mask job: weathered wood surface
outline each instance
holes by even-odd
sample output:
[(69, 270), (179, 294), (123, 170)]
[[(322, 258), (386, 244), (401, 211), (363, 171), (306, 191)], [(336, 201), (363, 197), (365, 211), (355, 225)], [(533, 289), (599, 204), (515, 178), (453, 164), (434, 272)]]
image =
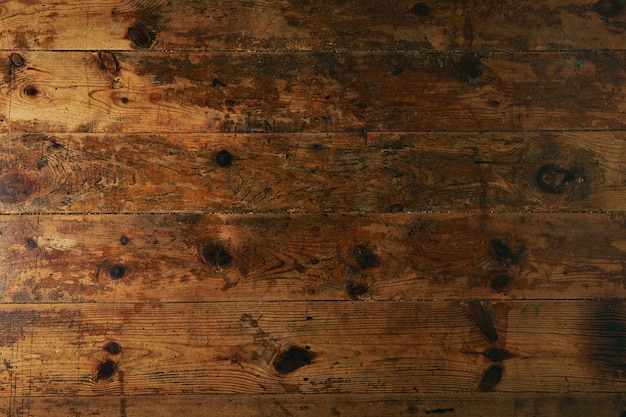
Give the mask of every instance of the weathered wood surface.
[(617, 300), (569, 301), (467, 302), (387, 302), (373, 303), (329, 302), (145, 303), (123, 304), (4, 305), (0, 307), (4, 371), (0, 375), (0, 396), (47, 396), (220, 393), (360, 393), (367, 392), (418, 393), (475, 392), (623, 392), (626, 387), (624, 348), (626, 336), (626, 303)]
[(0, 302), (171, 302), (216, 300), (229, 301), (252, 300), (408, 300), (494, 298), (568, 299), (625, 297), (626, 221), (622, 214), (545, 214), (447, 215), (443, 214), (341, 215), (147, 215), (0, 216), (0, 278), (2, 282)]
[(8, 52), (0, 67), (5, 79), (0, 89), (0, 131), (49, 133), (56, 132), (202, 132), (407, 131), (622, 130), (626, 127), (624, 89), (626, 82), (626, 52), (622, 51), (445, 53), (427, 52), (416, 53), (320, 52), (292, 53), (261, 52), (169, 53), (99, 51), (95, 52)]
[(626, 210), (626, 167), (626, 132), (533, 132), (529, 133), (451, 133), (231, 134), (0, 134), (0, 208), (3, 213), (45, 213), (204, 212), (257, 213), (356, 212), (379, 213), (437, 211), (577, 211)]
[(269, 49), (296, 50), (418, 50), (427, 49), (448, 50), (503, 49), (508, 50), (545, 49), (623, 49), (626, 23), (626, 15), (622, 0), (557, 0), (540, 2), (529, 0), (483, 1), (411, 0), (391, 1), (379, 0), (305, 1), (299, 0), (231, 2), (226, 0), (214, 1), (119, 0), (45, 1), (15, 0), (3, 2), (1, 13), (3, 30), (0, 34), (0, 48), (8, 49), (67, 50), (123, 49), (190, 50), (231, 50)]
[(28, 415), (32, 416), (71, 415), (88, 416), (117, 415), (129, 417), (169, 417), (175, 415), (183, 415), (189, 417), (205, 417), (218, 410), (221, 416), (280, 417), (360, 416), (365, 417), (412, 417), (416, 416), (475, 417), (567, 416), (572, 417), (621, 417), (626, 408), (622, 394), (600, 394), (596, 393), (576, 394), (475, 393), (467, 394), (383, 394), (370, 393), (366, 394), (335, 394), (313, 395), (284, 394), (248, 395), (195, 395), (173, 396), (135, 395), (68, 398), (15, 397), (11, 399), (0, 398), (0, 416)]

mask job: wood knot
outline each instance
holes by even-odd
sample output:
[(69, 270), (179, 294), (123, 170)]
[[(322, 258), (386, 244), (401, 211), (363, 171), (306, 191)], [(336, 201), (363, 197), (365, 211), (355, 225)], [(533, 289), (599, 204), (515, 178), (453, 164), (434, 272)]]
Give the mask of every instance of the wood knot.
[(126, 269), (123, 265), (119, 264), (112, 264), (108, 267), (107, 271), (110, 277), (115, 280), (121, 279), (126, 273)]
[(16, 53), (11, 53), (9, 57), (10, 62), (13, 67), (21, 67), (25, 65), (25, 60), (20, 54)]
[(150, 30), (141, 22), (137, 22), (136, 24), (129, 28), (127, 34), (129, 39), (137, 46), (141, 48), (149, 48), (153, 43), (155, 39), (155, 34)]
[(488, 359), (493, 362), (500, 362), (505, 360), (511, 357), (512, 356), (507, 350), (499, 348), (490, 348), (484, 352), (484, 356)]
[(286, 351), (279, 353), (273, 362), (273, 366), (276, 371), (281, 374), (290, 373), (302, 367), (310, 364), (316, 355), (308, 349), (308, 346), (304, 348), (297, 346), (291, 346)]
[(229, 266), (232, 262), (232, 258), (231, 254), (227, 251), (225, 247), (218, 243), (210, 241), (202, 243), (199, 252), (201, 262), (218, 267)]
[(574, 174), (567, 169), (551, 163), (543, 166), (538, 170), (536, 177), (536, 182), (539, 188), (543, 191), (550, 194), (560, 194), (568, 190), (568, 185), (576, 179)]
[(428, 17), (431, 13), (432, 9), (429, 5), (421, 2), (419, 2), (414, 4), (411, 8), (411, 12), (416, 15), (420, 17)]
[(623, 0), (600, 0), (594, 5), (593, 10), (600, 15), (607, 18), (614, 17), (621, 13), (624, 9), (626, 4)]
[(39, 93), (39, 91), (36, 87), (32, 86), (26, 86), (23, 90), (23, 91), (26, 96), (33, 97), (37, 96)]
[(96, 381), (108, 380), (111, 379), (117, 370), (117, 363), (110, 359), (108, 359), (99, 364), (96, 369), (96, 373), (95, 377)]
[(510, 287), (510, 283), (512, 279), (510, 275), (503, 273), (499, 273), (491, 277), (489, 284), (493, 292), (505, 294), (509, 291)]
[(99, 51), (97, 54), (99, 61), (101, 69), (111, 74), (112, 76), (117, 77), (119, 74), (120, 68), (119, 63), (115, 55), (110, 51)]
[(369, 289), (368, 285), (364, 283), (357, 283), (349, 282), (346, 286), (346, 290), (348, 294), (352, 300), (358, 300), (360, 296), (364, 295), (368, 293)]
[(224, 168), (229, 167), (231, 166), (234, 158), (232, 154), (225, 150), (221, 150), (215, 154), (214, 158), (216, 162), (219, 166)]
[(486, 392), (493, 391), (496, 385), (501, 381), (503, 374), (503, 370), (502, 366), (497, 365), (491, 367), (483, 376), (480, 382), (478, 387), (478, 391), (482, 392)]
[(103, 348), (103, 350), (107, 352), (108, 354), (116, 356), (122, 353), (122, 347), (117, 342), (111, 341), (110, 340)]

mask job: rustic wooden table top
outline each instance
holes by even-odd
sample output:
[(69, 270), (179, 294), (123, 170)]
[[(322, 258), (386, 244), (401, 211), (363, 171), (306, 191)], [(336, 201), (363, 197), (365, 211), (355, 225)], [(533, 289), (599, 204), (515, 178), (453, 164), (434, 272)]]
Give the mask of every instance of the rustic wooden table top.
[(220, 0), (11, 0), (0, 2), (0, 352), (0, 415), (5, 416), (360, 416), (611, 416), (626, 417), (626, 0), (473, 0), (252, 0), (243, 2)]

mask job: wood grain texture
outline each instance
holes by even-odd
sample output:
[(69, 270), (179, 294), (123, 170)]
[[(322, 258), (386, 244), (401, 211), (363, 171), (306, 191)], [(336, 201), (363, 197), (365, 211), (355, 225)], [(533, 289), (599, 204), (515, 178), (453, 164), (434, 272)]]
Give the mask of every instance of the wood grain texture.
[(79, 398), (17, 397), (12, 399), (0, 398), (0, 415), (7, 417), (20, 414), (36, 416), (63, 415), (97, 416), (106, 415), (117, 415), (131, 417), (185, 415), (189, 417), (203, 417), (219, 409), (222, 416), (277, 417), (361, 416), (366, 417), (408, 417), (415, 416), (484, 417), (555, 416), (586, 417), (591, 415), (599, 417), (620, 417), (626, 408), (621, 394), (534, 394), (482, 393), (460, 394), (327, 394), (321, 395), (269, 394), (256, 396), (244, 395), (205, 395), (141, 396), (137, 395)]
[(200, 212), (263, 213), (352, 212), (373, 213), (461, 211), (467, 212), (510, 211), (590, 211), (626, 209), (625, 191), (626, 173), (622, 162), (626, 159), (626, 134), (619, 132), (531, 132), (527, 133), (443, 133), (239, 134), (0, 134), (0, 207), (3, 213), (56, 213)]
[(397, 300), (494, 298), (499, 299), (530, 298), (535, 299), (620, 298), (626, 297), (624, 281), (626, 241), (625, 217), (621, 214), (511, 214), (477, 215), (456, 214), (326, 215), (135, 215), (0, 216), (0, 276), (2, 283), (1, 302), (173, 302), (219, 300), (225, 301), (256, 300)]
[(436, 393), (490, 391), (505, 392), (623, 392), (626, 385), (623, 353), (626, 331), (626, 304), (618, 300), (578, 301), (554, 301), (482, 302), (481, 308), (496, 330), (497, 339), (488, 338), (469, 310), (468, 302), (390, 302), (372, 303), (328, 302), (150, 303), (84, 304), (1, 306), (4, 372), (0, 373), (0, 396), (48, 396), (221, 393)]
[(509, 0), (497, 2), (425, 0), (377, 1), (353, 0), (312, 2), (299, 0), (232, 2), (228, 1), (152, 0), (135, 1), (127, 0), (84, 0), (79, 3), (66, 0), (52, 2), (16, 0), (3, 2), (1, 13), (3, 29), (0, 33), (0, 47), (5, 49), (66, 50), (94, 50), (106, 48), (116, 50), (149, 48), (159, 50), (245, 50), (256, 49), (307, 50), (421, 50), (426, 49), (449, 50), (503, 49), (507, 50), (532, 49), (622, 49), (626, 23), (623, 2), (616, 0), (555, 0), (539, 3), (528, 0)]
[(582, 51), (578, 52), (518, 53), (353, 53), (349, 52), (257, 53), (219, 52), (215, 53), (81, 52), (23, 52), (0, 63), (5, 82), (0, 89), (0, 130), (16, 132), (148, 132), (225, 133), (234, 132), (423, 131), (624, 130), (624, 87), (626, 76), (626, 53), (622, 51)]

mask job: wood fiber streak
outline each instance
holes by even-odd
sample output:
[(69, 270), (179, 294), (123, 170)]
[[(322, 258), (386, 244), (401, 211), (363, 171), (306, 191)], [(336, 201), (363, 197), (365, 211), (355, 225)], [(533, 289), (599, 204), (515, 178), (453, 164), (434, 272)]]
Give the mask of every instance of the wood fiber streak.
[(626, 15), (621, 1), (554, 0), (540, 3), (528, 0), (482, 1), (404, 0), (391, 2), (382, 0), (368, 1), (362, 0), (320, 1), (284, 0), (267, 2), (258, 0), (244, 2), (187, 0), (112, 1), (84, 0), (78, 3), (67, 0), (48, 2), (18, 0), (3, 2), (0, 47), (5, 49), (60, 50), (96, 50), (104, 47), (114, 50), (150, 49), (157, 50), (248, 50), (252, 49), (311, 50), (443, 50), (503, 49), (507, 50), (602, 49), (615, 48), (622, 49), (626, 23)]
[(619, 416), (624, 407), (624, 402), (621, 394), (519, 394), (496, 393), (480, 394), (381, 394), (370, 393), (366, 394), (326, 394), (322, 395), (270, 394), (257, 396), (243, 395), (203, 395), (145, 396), (70, 398), (29, 397), (10, 400), (0, 398), (0, 412), (10, 416), (11, 411), (16, 413), (29, 411), (35, 415), (69, 415), (79, 410), (84, 416), (117, 415), (123, 405), (126, 417), (168, 417), (174, 415), (184, 415), (190, 417), (203, 417), (219, 409), (222, 416), (277, 417), (313, 417), (337, 415), (342, 416), (387, 417), (439, 416), (489, 417), (550, 416), (566, 415), (570, 417), (607, 416)]
[(8, 58), (0, 66), (6, 81), (0, 89), (0, 131), (53, 133), (58, 132), (214, 132), (218, 133), (364, 131), (602, 130), (624, 130), (626, 59), (625, 51), (584, 51), (580, 52), (516, 53), (493, 52), (479, 53), (371, 53), (337, 52), (269, 53), (258, 52), (176, 53), (117, 52), (112, 57), (94, 52), (23, 52), (20, 56), (25, 65), (18, 67)]
[(285, 134), (274, 133), (252, 134), (0, 134), (0, 205), (3, 213), (87, 212), (96, 213), (203, 211), (248, 213), (289, 212), (339, 212), (388, 213), (424, 211), (551, 211), (626, 210), (625, 192), (626, 176), (622, 161), (626, 159), (625, 134), (621, 132), (537, 132), (529, 133), (449, 133)]
[[(492, 391), (505, 392), (623, 392), (626, 386), (623, 351), (626, 308), (623, 301), (530, 301), (485, 303), (500, 336), (497, 341), (488, 340), (467, 313), (467, 302), (436, 302), (378, 303), (260, 303), (256, 302), (177, 304), (145, 303), (125, 304), (4, 305), (0, 309), (4, 329), (0, 344), (13, 353), (4, 360), (6, 372), (0, 373), (1, 396), (69, 396), (94, 395), (125, 396), (138, 394), (299, 393), (360, 393), (364, 392), (429, 393)], [(310, 359), (294, 370), (279, 366), (276, 361), (286, 352), (300, 350)], [(498, 345), (507, 351), (508, 357), (496, 363), (484, 353)], [(484, 382), (493, 369), (500, 369), (498, 378)], [(112, 353), (106, 348), (113, 341), (121, 347)]]
[(149, 215), (141, 215), (1, 216), (0, 221), (0, 301), (21, 303), (44, 302), (174, 302), (220, 300), (227, 301), (328, 300), (515, 299), (533, 299), (622, 298), (626, 296), (624, 281), (626, 241), (626, 220), (622, 214), (535, 214), (455, 215), (435, 214), (350, 215)]

